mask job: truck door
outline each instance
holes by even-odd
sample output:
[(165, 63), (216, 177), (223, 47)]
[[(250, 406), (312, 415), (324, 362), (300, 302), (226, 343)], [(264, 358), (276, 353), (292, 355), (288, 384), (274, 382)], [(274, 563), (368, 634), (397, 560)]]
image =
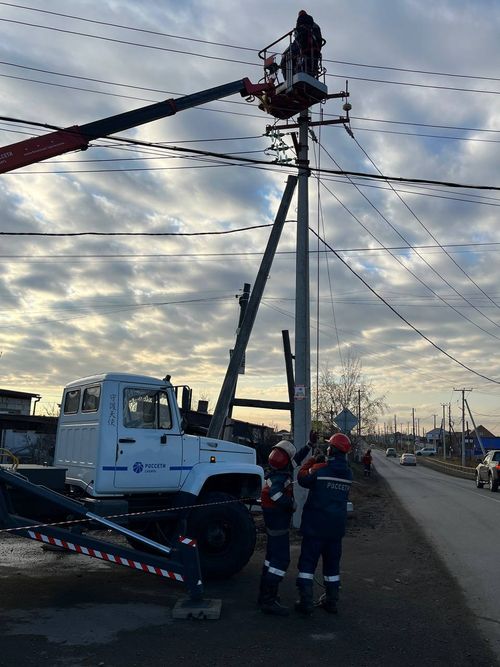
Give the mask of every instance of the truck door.
[(165, 390), (120, 383), (120, 415), (117, 432), (116, 463), (114, 482), (116, 488), (122, 491), (127, 490), (161, 491), (178, 489), (180, 480), (182, 461), (182, 438), (179, 427), (173, 420), (175, 411), (171, 409), (169, 395)]

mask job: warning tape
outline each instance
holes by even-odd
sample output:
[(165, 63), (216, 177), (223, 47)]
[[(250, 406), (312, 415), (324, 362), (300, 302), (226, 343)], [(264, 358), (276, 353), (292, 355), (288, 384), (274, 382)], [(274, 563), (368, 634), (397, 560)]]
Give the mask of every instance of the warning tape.
[(179, 581), (184, 581), (184, 577), (177, 573), (136, 561), (128, 559), (115, 555), (69, 542), (29, 530), (27, 531), (30, 538), (41, 542), (62, 548), (91, 557), (136, 569), (148, 573)]
[[(225, 501), (221, 501), (213, 503), (207, 503), (153, 510), (131, 513), (127, 513), (99, 516), (103, 519), (112, 519), (128, 517), (146, 516), (151, 514), (166, 513), (179, 510), (190, 509), (190, 510), (199, 508), (230, 504), (235, 503), (255, 502), (255, 498), (245, 498), (241, 499), (234, 499)], [(91, 517), (82, 517), (82, 518), (49, 523), (43, 523), (0, 529), (0, 534), (5, 533), (48, 527), (57, 526), (69, 525), (94, 521), (96, 520)]]

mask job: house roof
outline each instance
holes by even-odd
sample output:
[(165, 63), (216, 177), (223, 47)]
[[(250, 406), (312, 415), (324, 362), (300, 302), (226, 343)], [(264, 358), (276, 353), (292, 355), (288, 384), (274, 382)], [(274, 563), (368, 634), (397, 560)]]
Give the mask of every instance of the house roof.
[(35, 393), (23, 392), (4, 389), (0, 389), (0, 396), (11, 398), (29, 399), (35, 397), (39, 397), (40, 395)]

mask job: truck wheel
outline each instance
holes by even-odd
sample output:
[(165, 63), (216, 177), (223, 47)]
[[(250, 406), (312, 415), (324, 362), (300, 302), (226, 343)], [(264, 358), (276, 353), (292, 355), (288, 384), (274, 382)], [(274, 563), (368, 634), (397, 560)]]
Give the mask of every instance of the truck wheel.
[(492, 492), (497, 492), (498, 490), (498, 480), (494, 480), (493, 477), (494, 476), (490, 474), (489, 479), (489, 484), (488, 482), (489, 490)]
[(199, 503), (208, 505), (191, 510), (188, 518), (187, 535), (197, 539), (202, 575), (206, 578), (218, 579), (230, 577), (241, 570), (248, 562), (254, 551), (256, 539), (256, 529), (250, 512), (231, 495), (220, 492), (211, 492), (199, 497)]
[(483, 488), (484, 484), (485, 483), (481, 481), (478, 474), (476, 473), (475, 479), (476, 487), (479, 488)]

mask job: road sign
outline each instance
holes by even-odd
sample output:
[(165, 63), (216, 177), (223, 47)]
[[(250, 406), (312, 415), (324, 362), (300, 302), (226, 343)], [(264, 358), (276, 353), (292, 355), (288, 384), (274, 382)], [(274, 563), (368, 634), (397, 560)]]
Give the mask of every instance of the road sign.
[(351, 431), (358, 423), (358, 419), (349, 409), (345, 408), (333, 419), (334, 423), (339, 427), (342, 432), (347, 433)]

